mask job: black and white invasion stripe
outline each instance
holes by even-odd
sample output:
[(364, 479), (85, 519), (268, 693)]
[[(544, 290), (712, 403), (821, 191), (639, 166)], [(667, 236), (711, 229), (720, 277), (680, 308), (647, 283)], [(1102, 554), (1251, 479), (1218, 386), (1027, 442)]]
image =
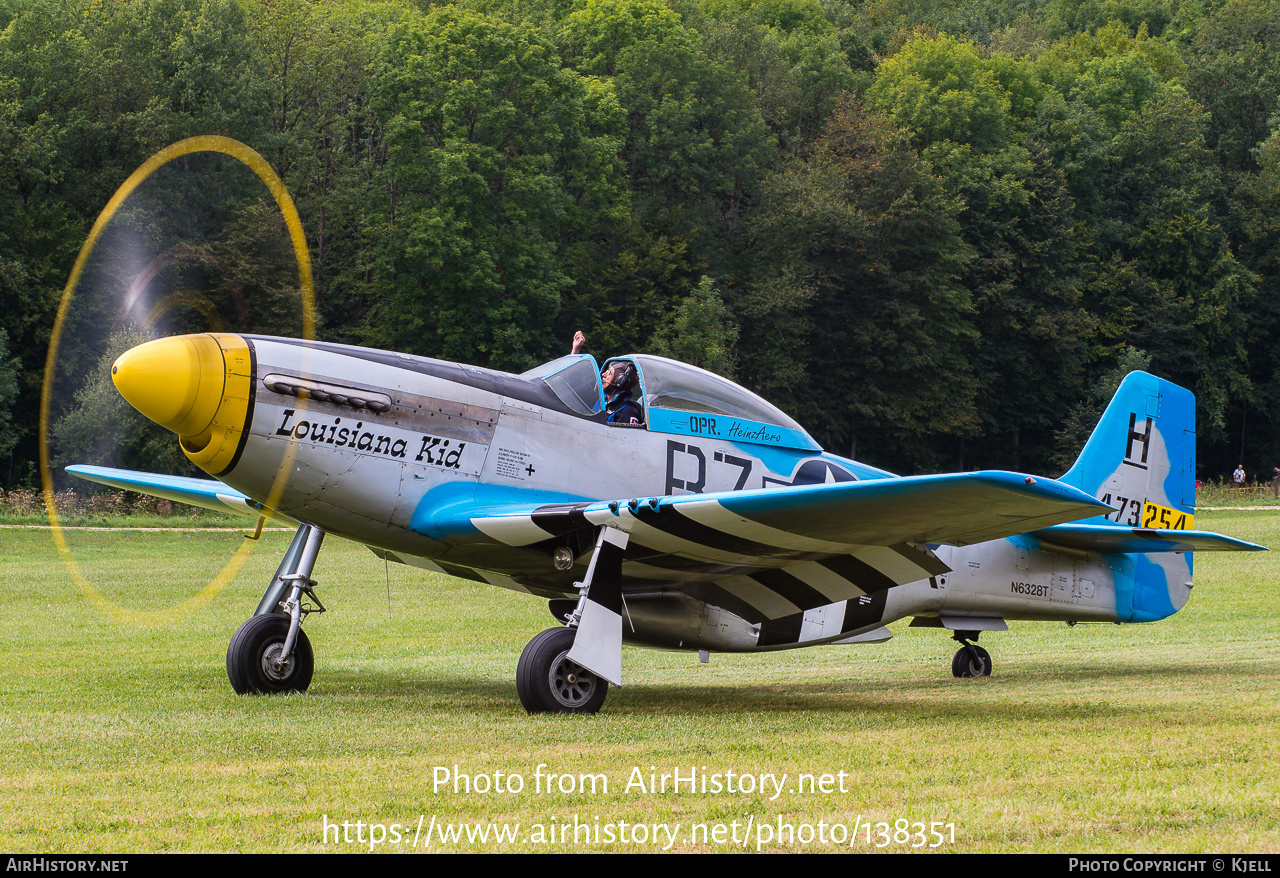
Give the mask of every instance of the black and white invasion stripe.
[(891, 546), (859, 546), (814, 539), (747, 519), (711, 500), (676, 505), (647, 500), (612, 505), (579, 503), (548, 505), (527, 513), (472, 518), (473, 524), (487, 535), (513, 546), (525, 546), (604, 524), (630, 534), (622, 571), (624, 581), (677, 583), (692, 596), (724, 608), (752, 622), (783, 619), (843, 602), (881, 593), (890, 588), (950, 571), (929, 549), (905, 543)]

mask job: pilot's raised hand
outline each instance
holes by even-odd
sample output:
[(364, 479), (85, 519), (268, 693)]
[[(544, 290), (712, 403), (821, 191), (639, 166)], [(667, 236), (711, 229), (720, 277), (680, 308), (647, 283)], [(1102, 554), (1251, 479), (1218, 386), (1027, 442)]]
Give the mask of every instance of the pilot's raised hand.
[(571, 348), (571, 354), (580, 354), (586, 341), (585, 335), (580, 330), (575, 333)]

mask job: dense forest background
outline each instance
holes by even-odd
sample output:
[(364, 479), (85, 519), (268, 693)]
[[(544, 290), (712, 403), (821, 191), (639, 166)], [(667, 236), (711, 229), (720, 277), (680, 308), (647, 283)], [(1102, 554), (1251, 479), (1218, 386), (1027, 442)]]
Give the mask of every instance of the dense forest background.
[[(287, 182), (310, 238), (321, 337), (519, 371), (563, 353), (579, 327), (597, 356), (643, 350), (677, 357), (726, 374), (787, 409), (828, 448), (903, 473), (982, 468), (1061, 473), (1096, 419), (1119, 375), (1138, 366), (1194, 389), (1198, 399), (1199, 477), (1220, 478), (1242, 461), (1252, 477), (1280, 460), (1280, 0), (468, 0), (454, 4), (388, 0), (0, 0), (0, 480), (7, 488), (36, 481), (37, 419), (45, 357), (63, 287), (82, 241), (113, 191), (158, 148), (193, 134), (226, 134), (256, 148)], [(290, 332), (291, 260), (281, 221), (218, 156), (183, 159), (121, 223), (156, 258), (148, 269), (199, 321), (200, 291), (223, 287), (241, 324)], [(71, 316), (55, 433), (68, 460), (125, 423), (99, 384), (103, 359), (130, 339), (118, 321), (88, 306)], [(128, 286), (128, 261), (109, 248), (97, 271)], [(161, 453), (139, 439), (127, 464), (154, 462)]]

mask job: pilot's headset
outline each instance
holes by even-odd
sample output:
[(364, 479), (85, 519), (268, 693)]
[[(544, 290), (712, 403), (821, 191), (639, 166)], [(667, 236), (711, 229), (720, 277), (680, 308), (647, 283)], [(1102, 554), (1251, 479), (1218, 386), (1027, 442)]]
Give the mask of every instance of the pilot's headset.
[(604, 371), (607, 372), (611, 366), (614, 370), (613, 380), (603, 387), (605, 395), (630, 391), (637, 386), (638, 377), (635, 365), (629, 361), (621, 360), (607, 363)]

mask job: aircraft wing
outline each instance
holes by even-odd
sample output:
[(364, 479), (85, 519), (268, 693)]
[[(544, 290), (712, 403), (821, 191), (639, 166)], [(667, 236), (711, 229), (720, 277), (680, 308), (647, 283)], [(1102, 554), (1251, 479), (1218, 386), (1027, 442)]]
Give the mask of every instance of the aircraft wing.
[(1211, 551), (1268, 551), (1267, 547), (1207, 531), (1140, 528), (1079, 524), (1064, 524), (1029, 534), (1048, 547), (1061, 547), (1103, 553), (1177, 553)]
[(76, 465), (65, 468), (68, 473), (82, 479), (116, 488), (159, 497), (172, 501), (222, 512), (232, 512), (254, 517), (263, 514), (261, 505), (220, 481), (158, 474), (96, 466)]
[(509, 506), (480, 503), (484, 511), (454, 507), (448, 516), (436, 518), (428, 534), (439, 539), (475, 528), (509, 545), (527, 545), (588, 526), (612, 525), (626, 531), (643, 545), (682, 553), (699, 552), (706, 558), (787, 558), (799, 553), (846, 553), (852, 547), (886, 547), (905, 543), (966, 545), (1014, 535), (1085, 517), (1106, 506), (1083, 492), (1058, 482), (1006, 472), (990, 471), (612, 501), (527, 505), (517, 501)]
[(607, 524), (629, 532), (622, 573), (631, 590), (676, 589), (727, 608), (753, 623), (817, 612), (857, 612), (892, 587), (946, 573), (949, 569), (928, 547), (932, 544), (963, 545), (1006, 537), (1093, 515), (1105, 504), (1068, 485), (1009, 472), (978, 472), (611, 501), (525, 503), (517, 492), (473, 497), (477, 504), (444, 506), (426, 524), (425, 532), (438, 539), (485, 537), (510, 546), (532, 546)]

